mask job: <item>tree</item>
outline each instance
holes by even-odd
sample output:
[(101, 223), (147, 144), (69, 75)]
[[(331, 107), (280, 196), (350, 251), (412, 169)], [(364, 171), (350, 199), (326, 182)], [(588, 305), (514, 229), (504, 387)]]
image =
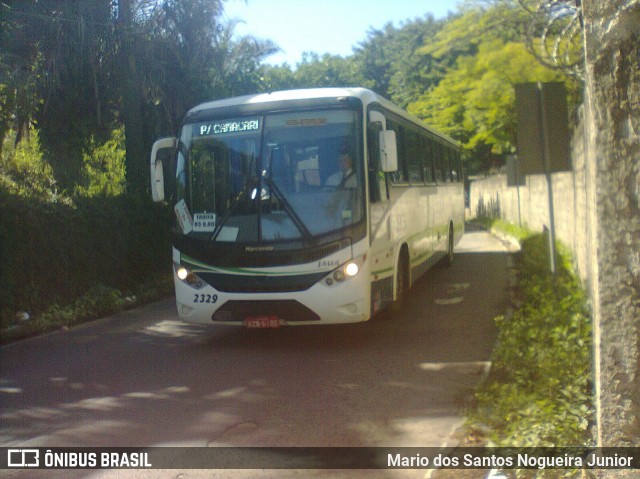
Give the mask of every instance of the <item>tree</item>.
[(515, 115), (515, 97), (514, 84), (525, 82), (563, 80), (562, 75), (546, 68), (536, 62), (522, 43), (508, 42), (503, 44), (499, 39), (480, 43), (477, 55), (459, 57), (456, 68), (452, 68), (438, 86), (429, 91), (416, 102), (410, 105), (409, 110), (437, 128), (464, 143), (466, 148), (473, 149), (482, 144), (489, 145), (494, 153), (503, 154), (512, 152), (515, 147), (516, 130)]
[(392, 74), (390, 78), (388, 95), (390, 99), (404, 108), (414, 101), (426, 90), (438, 84), (443, 77), (447, 66), (447, 58), (438, 58), (422, 50), (422, 46), (433, 39), (442, 28), (446, 21), (437, 21), (430, 15), (422, 19), (418, 19), (405, 23), (392, 38), (395, 57), (391, 66)]
[(143, 106), (138, 55), (136, 51), (136, 42), (133, 19), (134, 13), (132, 0), (118, 0), (116, 28), (116, 36), (118, 44), (117, 55), (117, 75), (121, 102), (120, 109), (125, 131), (125, 148), (126, 152), (125, 167), (127, 186), (132, 193), (143, 194), (147, 192), (147, 184), (145, 162), (146, 153), (145, 148), (142, 110)]
[(278, 66), (266, 65), (262, 65), (259, 70), (260, 74), (260, 82), (258, 91), (265, 92), (269, 92), (297, 88), (299, 87), (293, 71), (287, 63)]
[(124, 193), (126, 185), (125, 168), (125, 158), (124, 131), (122, 127), (113, 131), (111, 137), (101, 145), (96, 145), (93, 139), (89, 142), (87, 149), (83, 154), (83, 164), (80, 178), (74, 192), (80, 196), (116, 196)]
[(422, 51), (433, 55), (455, 57), (455, 61), (437, 86), (431, 88), (408, 106), (409, 111), (424, 119), (428, 123), (459, 141), (472, 153), (470, 171), (487, 170), (494, 166), (500, 166), (505, 155), (515, 151), (516, 130), (514, 85), (518, 83), (541, 81), (567, 81), (574, 94), (580, 85), (560, 71), (549, 68), (539, 63), (526, 47), (524, 34), (526, 22), (522, 9), (517, 5), (498, 1), (493, 7), (471, 9), (448, 23), (436, 36), (436, 42), (425, 45)]
[(77, 0), (43, 0), (38, 2), (5, 1), (0, 7), (3, 15), (2, 54), (0, 67), (2, 72), (2, 103), (8, 107), (9, 121), (3, 113), (0, 123), (0, 134), (4, 134), (9, 126), (18, 131), (15, 141), (19, 142), (31, 122), (37, 122), (45, 155), (53, 167), (59, 186), (69, 188), (78, 177), (81, 163), (81, 149), (92, 133), (98, 136), (109, 133), (112, 119), (108, 106), (113, 99), (107, 87), (110, 66), (109, 55), (109, 34), (111, 30), (111, 0), (88, 2)]
[(294, 75), (299, 85), (306, 87), (361, 86), (366, 86), (370, 83), (365, 78), (363, 73), (358, 64), (350, 59), (335, 55), (326, 54), (321, 57), (314, 53), (304, 53), (302, 62), (298, 64), (297, 69)]
[(352, 58), (360, 67), (371, 88), (380, 94), (405, 107), (431, 86), (437, 84), (444, 72), (442, 62), (429, 53), (421, 53), (423, 45), (432, 41), (445, 22), (435, 21), (431, 15), (409, 21), (397, 28), (390, 23), (380, 30), (371, 29), (368, 33), (368, 37), (356, 48)]
[(272, 91), (286, 89), (328, 87), (343, 87), (354, 86), (373, 87), (372, 81), (366, 79), (360, 64), (351, 57), (344, 58), (338, 55), (325, 54), (321, 56), (315, 53), (305, 52), (302, 59), (294, 72), (288, 64), (277, 66), (262, 66), (261, 71), (261, 91)]
[(144, 11), (144, 15), (138, 15), (137, 57), (141, 78), (143, 101), (145, 151), (149, 151), (152, 142), (157, 136), (176, 132), (187, 110), (200, 102), (257, 91), (261, 82), (260, 60), (277, 49), (272, 42), (259, 40), (249, 36), (234, 38), (235, 22), (221, 23), (222, 2), (207, 0), (166, 0)]
[(17, 132), (16, 142), (20, 141), (30, 124), (36, 122), (46, 160), (52, 165), (60, 187), (71, 193), (81, 178), (84, 151), (108, 140), (113, 130), (125, 125), (127, 187), (131, 191), (144, 196), (148, 187), (147, 155), (153, 139), (162, 134), (175, 133), (186, 111), (198, 102), (258, 90), (261, 81), (259, 61), (276, 48), (272, 43), (245, 37), (237, 39), (233, 36), (234, 23), (221, 23), (222, 0), (42, 0), (35, 2), (7, 0), (0, 3), (1, 20), (0, 41), (0, 137), (4, 137), (11, 128)]

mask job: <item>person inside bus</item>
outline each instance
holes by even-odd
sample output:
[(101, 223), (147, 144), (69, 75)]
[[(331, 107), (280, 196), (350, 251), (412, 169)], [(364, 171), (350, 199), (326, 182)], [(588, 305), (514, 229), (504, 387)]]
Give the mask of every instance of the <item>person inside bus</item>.
[(345, 188), (356, 188), (356, 176), (353, 167), (353, 161), (351, 155), (347, 152), (345, 152), (340, 155), (340, 170), (334, 173), (328, 177), (324, 185), (328, 187)]

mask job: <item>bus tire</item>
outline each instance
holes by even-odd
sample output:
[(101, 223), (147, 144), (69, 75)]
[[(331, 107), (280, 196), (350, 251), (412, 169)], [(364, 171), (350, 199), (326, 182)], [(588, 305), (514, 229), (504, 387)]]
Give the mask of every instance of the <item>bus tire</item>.
[(450, 223), (449, 230), (447, 248), (446, 265), (451, 266), (454, 261), (454, 232), (453, 225)]
[(398, 264), (396, 272), (396, 298), (390, 306), (390, 316), (394, 319), (401, 319), (406, 312), (407, 297), (409, 289), (409, 280), (408, 255), (404, 246), (398, 260)]

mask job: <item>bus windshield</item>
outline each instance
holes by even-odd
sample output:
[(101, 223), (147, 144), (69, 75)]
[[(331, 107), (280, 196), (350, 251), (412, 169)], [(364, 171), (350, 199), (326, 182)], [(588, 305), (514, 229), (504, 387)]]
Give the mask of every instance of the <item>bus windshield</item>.
[(189, 220), (180, 224), (184, 234), (211, 241), (249, 243), (275, 242), (281, 240), (306, 239), (350, 226), (364, 219), (364, 187), (357, 116), (355, 111), (331, 109), (214, 120), (186, 125), (183, 129), (180, 141), (177, 172), (177, 212), (186, 210)]

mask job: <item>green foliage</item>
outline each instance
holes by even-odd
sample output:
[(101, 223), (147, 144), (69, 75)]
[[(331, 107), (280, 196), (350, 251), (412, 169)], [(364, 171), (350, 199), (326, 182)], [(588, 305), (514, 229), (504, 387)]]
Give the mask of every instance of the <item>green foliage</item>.
[(173, 290), (173, 281), (171, 275), (167, 274), (154, 279), (148, 279), (131, 290), (125, 293), (118, 289), (99, 284), (91, 288), (76, 300), (66, 305), (54, 304), (41, 313), (30, 317), (28, 319), (17, 317), (12, 321), (4, 321), (0, 326), (0, 342), (7, 342), (43, 333), (59, 327), (64, 327), (78, 323), (82, 321), (102, 317), (141, 304), (169, 296)]
[[(491, 231), (500, 233), (508, 236), (514, 238), (520, 242), (533, 234), (526, 226), (519, 226), (501, 219), (496, 219), (491, 222)], [(568, 268), (572, 267), (569, 264), (567, 267)]]
[(492, 360), (492, 373), (477, 393), (478, 405), (473, 418), (473, 422), (489, 427), (493, 441), (500, 446), (519, 447), (588, 446), (592, 440), (589, 429), (593, 419), (591, 336), (591, 322), (585, 294), (572, 270), (568, 256), (562, 252), (555, 279), (548, 271), (547, 240), (546, 235), (536, 234), (522, 240), (522, 251), (518, 259), (520, 300), (521, 305), (511, 317), (503, 316), (496, 318), (499, 336)]
[(233, 35), (235, 23), (222, 21), (222, 0), (165, 0), (161, 2), (143, 2), (132, 0), (67, 0), (28, 2), (21, 0), (4, 0), (0, 7), (0, 139), (11, 128), (21, 133), (31, 120), (37, 122), (46, 159), (53, 169), (59, 189), (72, 193), (80, 182), (82, 188), (88, 188), (83, 154), (95, 144), (103, 144), (121, 122), (125, 127), (127, 147), (126, 168), (129, 190), (143, 195), (148, 189), (147, 169), (143, 165), (155, 137), (177, 132), (179, 123), (188, 109), (202, 101), (257, 91), (260, 83), (259, 62), (276, 48), (272, 42)]
[(477, 54), (459, 57), (455, 67), (451, 68), (438, 86), (428, 91), (417, 101), (409, 106), (409, 111), (419, 116), (429, 123), (462, 142), (466, 148), (473, 150), (482, 145), (488, 145), (495, 154), (505, 154), (515, 150), (517, 128), (515, 113), (515, 84), (536, 81), (560, 81), (565, 79), (561, 74), (539, 64), (522, 43), (496, 39), (480, 41)]
[(76, 194), (82, 196), (96, 196), (100, 195), (117, 196), (125, 192), (125, 160), (124, 129), (120, 128), (113, 131), (110, 139), (98, 147), (92, 137), (88, 149), (83, 155), (83, 165), (80, 182), (76, 189)]
[(429, 54), (437, 58), (453, 58), (452, 65), (459, 56), (472, 56), (476, 54), (480, 44), (497, 40), (503, 43), (511, 41), (524, 42), (526, 27), (529, 21), (528, 15), (521, 7), (518, 0), (477, 0), (469, 1), (463, 6), (460, 15), (450, 19), (436, 35), (431, 42), (425, 44), (419, 52)]
[(444, 73), (444, 68), (431, 55), (418, 53), (424, 44), (432, 39), (445, 22), (435, 20), (430, 16), (406, 22), (398, 28), (389, 23), (382, 29), (369, 31), (367, 37), (354, 51), (353, 55), (345, 58), (337, 55), (306, 53), (302, 61), (294, 68), (286, 64), (278, 66), (262, 66), (262, 91), (270, 91), (294, 88), (327, 87), (334, 86), (360, 86), (369, 88), (405, 107), (410, 102), (415, 100), (429, 87), (437, 83)]
[[(58, 187), (62, 190), (72, 191), (80, 169), (84, 143), (93, 135), (98, 136), (110, 131), (110, 124), (114, 120), (115, 88), (111, 87), (113, 59), (109, 54), (112, 28), (112, 2), (108, 0), (85, 2), (74, 0), (27, 2), (15, 0), (8, 0), (0, 5), (2, 10), (0, 34), (3, 47), (0, 62), (0, 82), (5, 82), (14, 99), (9, 105), (12, 117), (8, 126), (19, 132), (31, 121), (36, 121), (47, 161), (53, 168)], [(0, 136), (6, 132), (0, 129)]]
[(0, 185), (15, 194), (23, 196), (29, 196), (47, 200), (56, 198), (56, 183), (53, 176), (53, 171), (49, 164), (44, 161), (40, 145), (39, 134), (36, 129), (30, 127), (25, 138), (15, 147), (16, 132), (10, 131), (4, 140), (0, 162)]
[(425, 89), (417, 99), (408, 105), (408, 110), (460, 142), (471, 152), (470, 172), (487, 171), (493, 166), (500, 166), (505, 155), (515, 151), (517, 127), (515, 113), (515, 84), (528, 82), (565, 81), (569, 89), (570, 109), (580, 102), (578, 91), (580, 87), (573, 79), (559, 71), (542, 65), (528, 50), (525, 35), (530, 19), (527, 13), (518, 2), (510, 1), (494, 2), (476, 2), (469, 5), (461, 15), (450, 20), (419, 52), (426, 55), (431, 55), (448, 69), (437, 85)]
[(3, 323), (11, 320), (17, 311), (26, 311), (33, 315), (44, 311), (53, 304), (68, 304), (87, 292), (91, 287), (99, 284), (124, 290), (133, 288), (153, 275), (165, 270), (170, 256), (170, 218), (169, 209), (131, 195), (84, 197), (76, 197), (73, 202), (45, 202), (32, 197), (17, 196), (0, 189), (0, 217), (4, 218), (0, 225), (0, 281), (0, 313)]
[(339, 56), (326, 54), (321, 57), (314, 53), (303, 55), (303, 61), (298, 65), (294, 76), (299, 84), (308, 87), (352, 86), (371, 86), (370, 81), (366, 80), (362, 71), (357, 63)]
[[(141, 197), (148, 188), (147, 156), (154, 138), (176, 132), (187, 109), (202, 101), (260, 91), (317, 86), (363, 86), (373, 88), (473, 149), (471, 171), (486, 169), (492, 159), (514, 148), (513, 83), (563, 78), (539, 65), (523, 48), (526, 13), (519, 5), (530, 0), (470, 0), (457, 16), (437, 21), (429, 16), (371, 31), (350, 57), (308, 54), (294, 70), (287, 65), (272, 68), (259, 63), (277, 48), (272, 42), (234, 35), (235, 22), (223, 22), (223, 0), (168, 0), (161, 2), (126, 0), (68, 0), (31, 2), (5, 0), (0, 3), (0, 137), (3, 141), (0, 168), (0, 285), (0, 311), (43, 310), (57, 301), (70, 301), (101, 280), (117, 289), (154, 270), (168, 248), (168, 212), (122, 193), (124, 189)], [(36, 123), (37, 130), (28, 131), (28, 125)], [(62, 193), (75, 195), (73, 201)]]
[[(499, 218), (487, 217), (479, 217), (472, 221), (480, 225), (491, 232), (491, 233), (500, 237), (508, 237), (517, 240), (519, 243), (533, 235), (533, 233), (526, 225), (520, 226)], [(567, 265), (567, 269), (571, 269), (571, 265)]]
[[(470, 171), (488, 170), (492, 163), (513, 150), (515, 131), (513, 107), (513, 86), (515, 82), (564, 79), (563, 75), (543, 67), (527, 52), (525, 34), (532, 19), (525, 7), (535, 0), (469, 0), (459, 7), (459, 14), (437, 21), (429, 16), (409, 20), (399, 26), (388, 24), (378, 30), (372, 29), (349, 57), (308, 54), (299, 65), (271, 67), (259, 63), (278, 48), (271, 41), (233, 35), (236, 21), (223, 21), (223, 0), (166, 0), (162, 2), (141, 2), (130, 0), (96, 0), (90, 3), (73, 0), (30, 2), (6, 0), (0, 4), (2, 11), (0, 34), (0, 138), (11, 128), (21, 133), (31, 119), (38, 122), (45, 160), (52, 166), (59, 190), (71, 192), (88, 188), (86, 152), (108, 140), (114, 128), (121, 123), (125, 126), (127, 191), (143, 194), (149, 189), (145, 160), (154, 138), (177, 131), (186, 110), (201, 101), (256, 92), (291, 88), (358, 85), (372, 88), (457, 139), (473, 152)], [(572, 87), (572, 101), (580, 101), (575, 83)]]
[(371, 88), (405, 108), (410, 103), (416, 100), (422, 93), (438, 83), (444, 74), (446, 60), (440, 61), (430, 54), (422, 51), (423, 45), (431, 43), (447, 21), (435, 21), (431, 15), (405, 22), (398, 28), (389, 23), (382, 29), (369, 31), (368, 36), (355, 50), (352, 61), (360, 65), (365, 77), (373, 83)]
[(344, 58), (340, 56), (327, 54), (320, 56), (314, 53), (305, 53), (301, 62), (294, 71), (286, 64), (279, 66), (263, 66), (261, 79), (262, 83), (261, 90), (266, 91), (271, 91), (287, 89), (323, 87), (354, 86), (373, 87), (373, 82), (367, 79), (360, 65), (349, 58)]

